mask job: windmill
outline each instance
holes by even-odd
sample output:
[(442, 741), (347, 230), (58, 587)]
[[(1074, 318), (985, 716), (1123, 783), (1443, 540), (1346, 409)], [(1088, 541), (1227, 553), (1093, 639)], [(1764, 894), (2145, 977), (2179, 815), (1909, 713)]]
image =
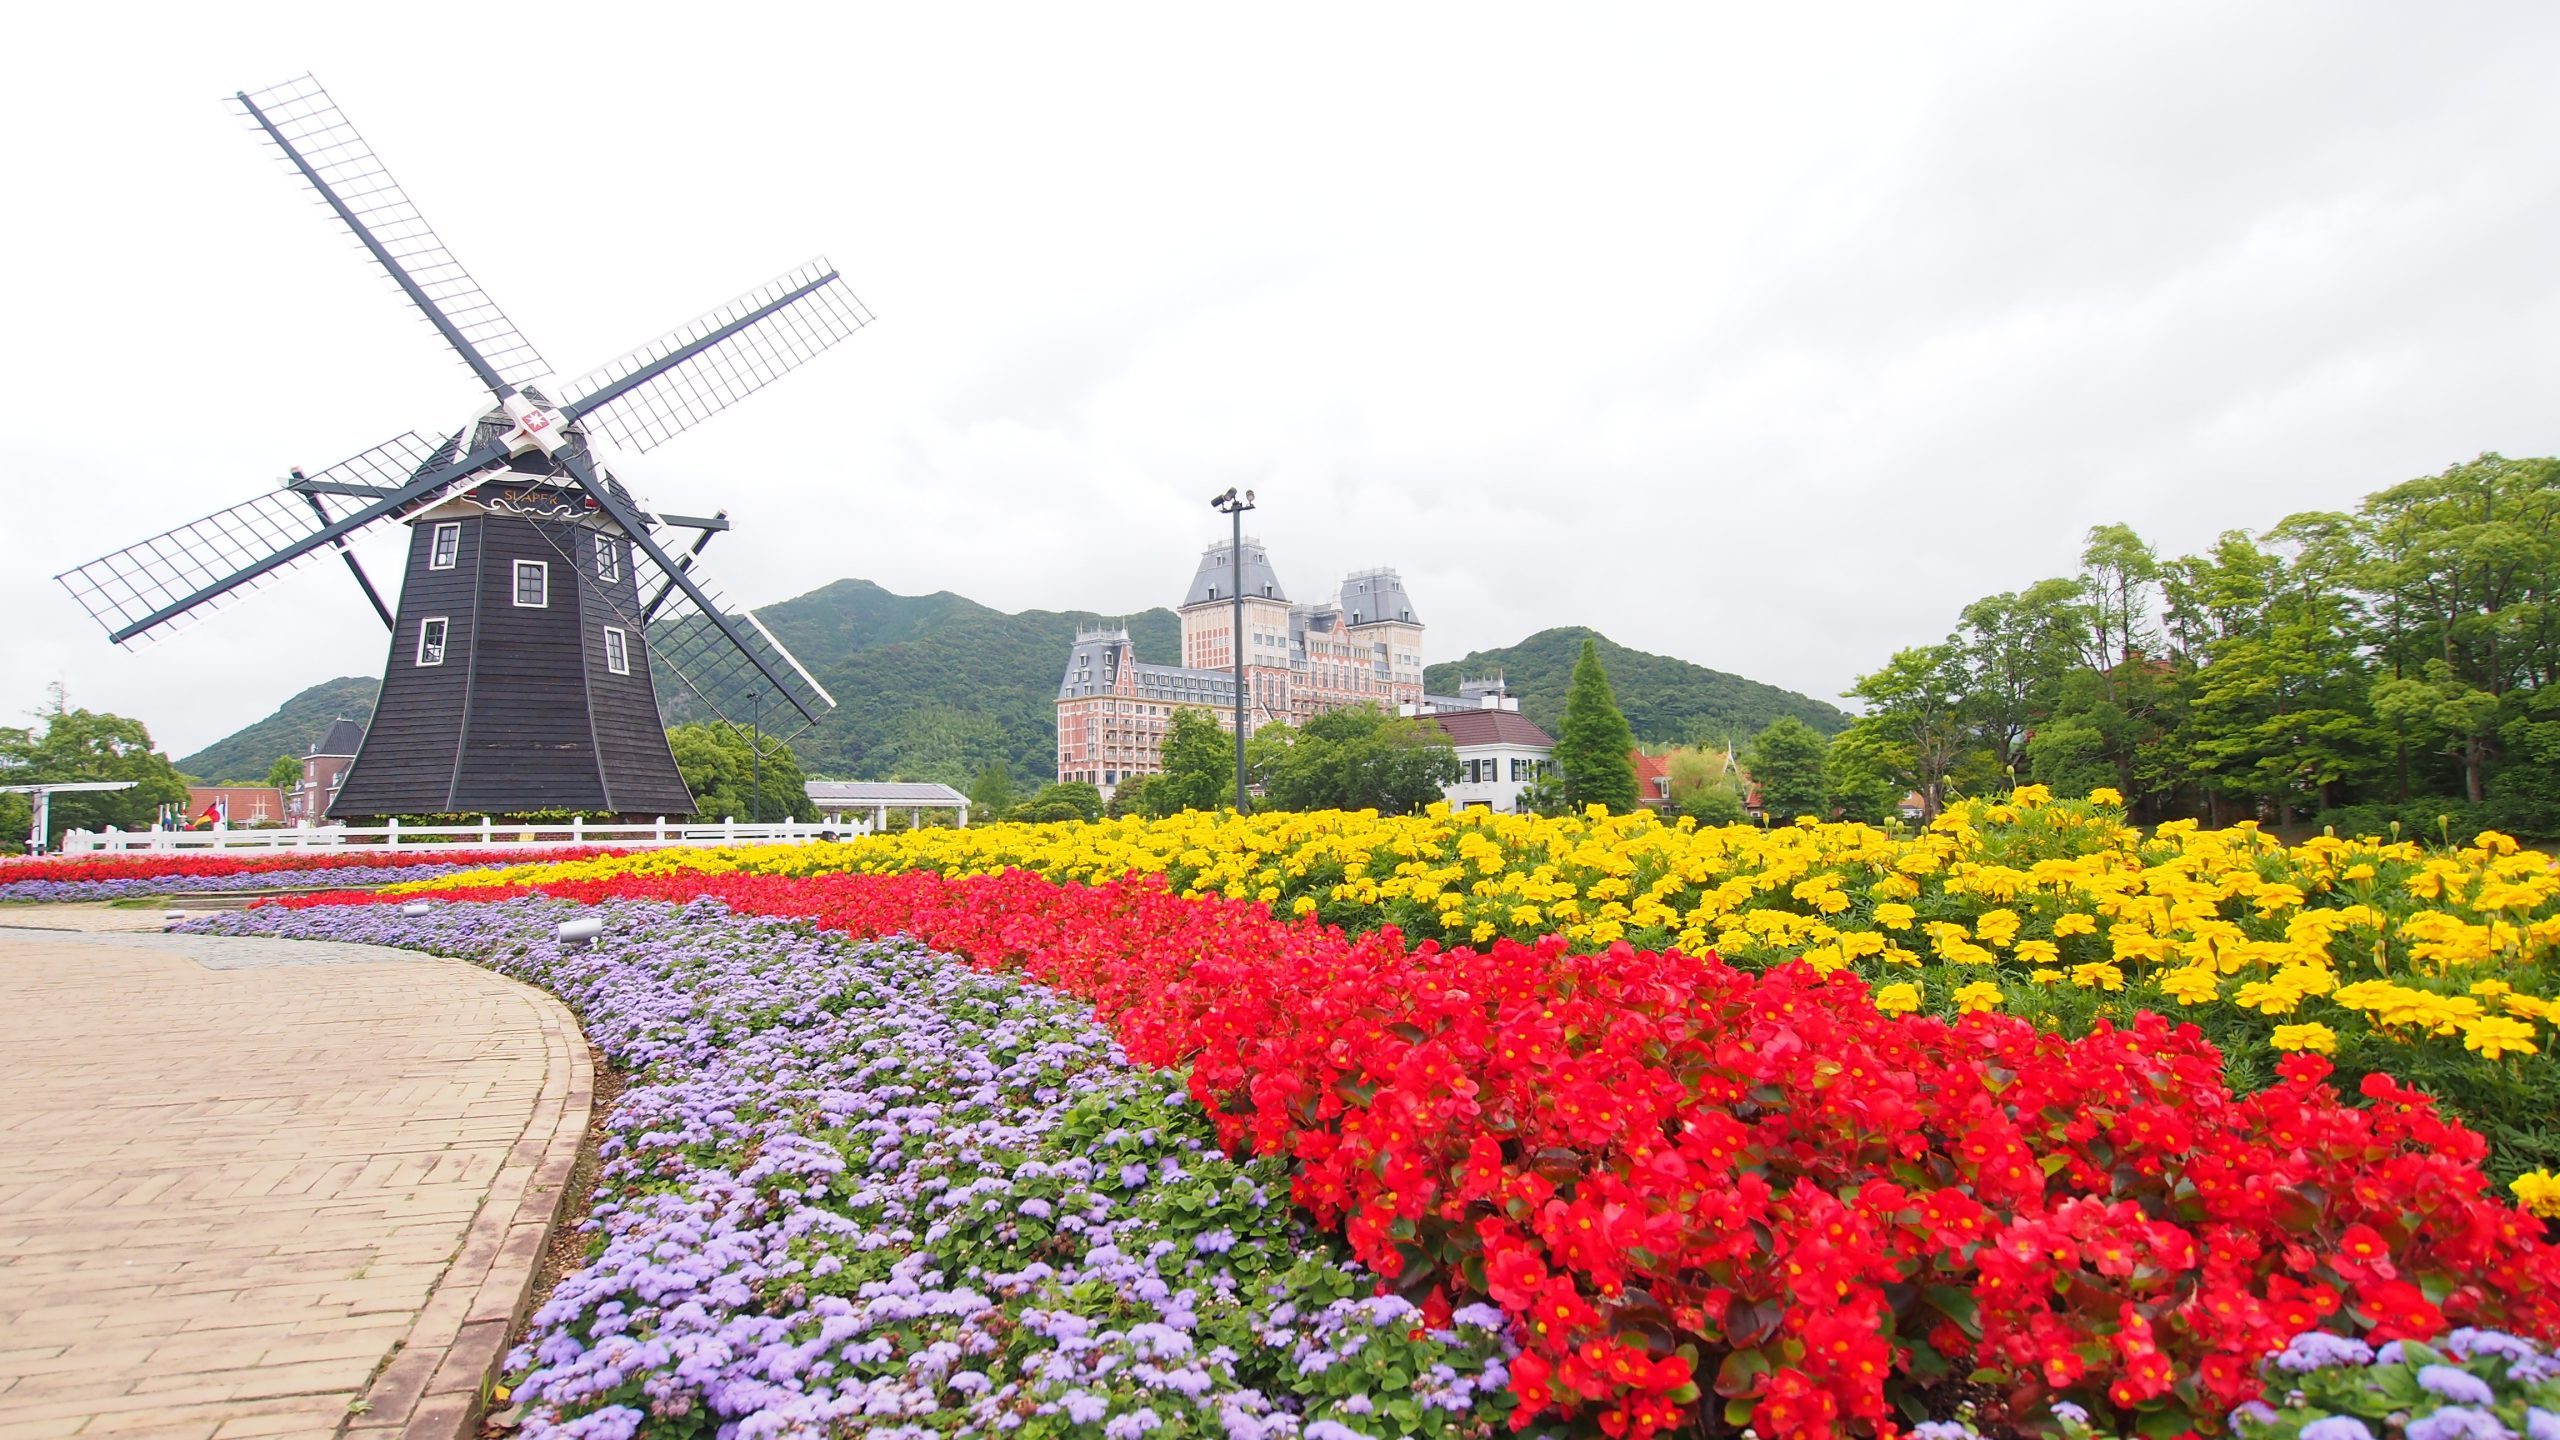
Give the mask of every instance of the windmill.
[[(449, 251), (323, 89), (307, 76), (229, 102), (460, 358), (494, 403), (442, 439), (411, 431), (309, 476), (296, 468), (279, 488), (57, 576), (118, 644), (131, 648), (325, 554), (338, 554), (392, 637), (376, 713), (330, 814), (356, 815), (587, 809), (639, 815), (692, 812), (662, 728), (653, 671), (668, 670), (707, 712), (742, 728), (773, 723), (787, 739), (836, 702), (747, 608), (726, 602), (700, 559), (727, 519), (652, 513), (603, 467), (590, 441), (644, 453), (844, 339), (873, 318), (823, 258), (802, 265), (618, 360), (547, 390), (548, 366)], [(358, 534), (400, 523), (412, 530), (396, 614), (349, 547)]]

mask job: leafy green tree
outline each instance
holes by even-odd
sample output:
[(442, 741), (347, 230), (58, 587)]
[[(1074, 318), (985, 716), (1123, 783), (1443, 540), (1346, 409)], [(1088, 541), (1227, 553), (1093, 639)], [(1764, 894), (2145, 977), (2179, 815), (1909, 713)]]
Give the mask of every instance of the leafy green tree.
[(1045, 787), (1012, 813), (1010, 819), (1035, 823), (1096, 820), (1103, 814), (1105, 806), (1098, 788), (1088, 782), (1071, 781), (1053, 783)]
[(290, 753), (279, 756), (268, 772), (264, 782), (267, 786), (281, 790), (290, 791), (300, 782), (304, 761)]
[[(1965, 675), (1961, 649), (1952, 643), (1899, 650), (1879, 671), (1860, 678), (1849, 693), (1867, 703), (1870, 711), (1851, 726), (1853, 732), (1863, 731), (1875, 754), (1884, 760), (1895, 783), (1921, 794), (1926, 814), (1934, 818), (1946, 801), (1949, 780), (1976, 742), (1964, 716)], [(1768, 781), (1754, 772), (1763, 789), (1764, 809), (1769, 806)]]
[(1182, 706), (1169, 717), (1161, 749), (1163, 772), (1152, 789), (1152, 804), (1167, 814), (1183, 810), (1212, 810), (1234, 804), (1234, 755), (1232, 738), (1209, 710), (1194, 706)]
[(972, 818), (989, 821), (1002, 819), (1015, 803), (1016, 793), (1009, 767), (1003, 759), (997, 759), (980, 770), (969, 790)]
[(1746, 823), (1749, 817), (1743, 794), (1729, 776), (1718, 774), (1680, 794), (1675, 791), (1674, 807), (1678, 813), (1693, 819), (1699, 826), (1720, 826)]
[(2026, 741), (2033, 728), (2053, 711), (2064, 681), (2090, 646), (2087, 612), (2079, 582), (2060, 578), (2044, 580), (2020, 592), (2006, 592), (1979, 600), (1962, 611), (1960, 629), (1949, 643), (1959, 646), (1966, 675), (1961, 702), (1964, 719), (1989, 751), (1995, 769), (2012, 770), (2026, 763)]
[(1105, 814), (1112, 818), (1135, 816), (1159, 818), (1170, 812), (1165, 806), (1166, 796), (1162, 775), (1137, 774), (1118, 782), (1106, 805)]
[(1266, 725), (1249, 748), (1249, 769), (1262, 780), (1265, 807), (1289, 810), (1376, 810), (1383, 814), (1412, 814), (1439, 800), (1460, 772), (1456, 755), (1444, 732), (1427, 721), (1390, 715), (1375, 706), (1355, 706), (1314, 716), (1303, 729)]
[(1785, 823), (1806, 815), (1822, 818), (1827, 814), (1825, 760), (1827, 744), (1820, 734), (1793, 717), (1781, 717), (1755, 736), (1750, 752), (1749, 771), (1760, 792), (1763, 811), (1773, 823)]
[(1566, 798), (1574, 809), (1599, 804), (1612, 813), (1625, 813), (1637, 807), (1637, 790), (1632, 757), (1634, 743), (1631, 728), (1615, 702), (1593, 640), (1586, 638), (1573, 672), (1554, 753)]
[(1854, 726), (1830, 742), (1825, 751), (1823, 769), (1825, 804), (1841, 819), (1879, 825), (1894, 817), (1905, 789), (1897, 784), (1886, 746), (1873, 729)]
[[(148, 829), (155, 823), (163, 805), (183, 807), (187, 801), (186, 782), (168, 758), (154, 747), (146, 727), (137, 719), (68, 707), (60, 687), (52, 687), (48, 708), (37, 713), (44, 727), (0, 728), (0, 770), (14, 783), (134, 780), (134, 788), (118, 791), (58, 793), (50, 798), (47, 849), (54, 848), (67, 830)], [(32, 820), (32, 805), (25, 797), (9, 797), (17, 802), (1, 820), (12, 825), (0, 840), (20, 847)]]
[(760, 823), (814, 819), (816, 813), (807, 795), (807, 779), (789, 746), (763, 736), (760, 766), (748, 732), (726, 723), (696, 723), (675, 726), (666, 733), (681, 776), (695, 800), (696, 815), (709, 820), (730, 819)]

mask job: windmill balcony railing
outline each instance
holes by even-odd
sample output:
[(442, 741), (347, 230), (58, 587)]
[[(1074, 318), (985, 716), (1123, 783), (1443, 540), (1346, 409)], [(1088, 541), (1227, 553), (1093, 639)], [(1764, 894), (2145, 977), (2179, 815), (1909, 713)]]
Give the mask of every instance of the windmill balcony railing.
[(58, 854), (336, 849), (430, 850), (448, 848), (537, 850), (582, 845), (640, 848), (798, 843), (866, 834), (874, 827), (869, 817), (823, 822), (753, 822), (661, 818), (643, 823), (591, 823), (579, 819), (535, 824), (485, 817), (476, 825), (418, 825), (393, 821), (381, 826), (310, 825), (190, 830), (70, 830), (61, 837)]

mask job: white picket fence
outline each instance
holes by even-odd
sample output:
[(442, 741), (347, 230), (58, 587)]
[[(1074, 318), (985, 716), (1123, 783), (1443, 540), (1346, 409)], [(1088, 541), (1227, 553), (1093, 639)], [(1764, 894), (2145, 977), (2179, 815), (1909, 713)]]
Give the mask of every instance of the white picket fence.
[(581, 845), (639, 848), (803, 843), (832, 836), (840, 838), (869, 833), (873, 825), (868, 817), (834, 823), (812, 822), (743, 823), (728, 819), (715, 823), (658, 818), (654, 823), (594, 824), (574, 819), (564, 823), (534, 825), (483, 818), (479, 825), (403, 825), (395, 819), (382, 826), (310, 826), (193, 830), (71, 830), (62, 836), (58, 853), (68, 854), (346, 849), (427, 851), (442, 849), (536, 850)]

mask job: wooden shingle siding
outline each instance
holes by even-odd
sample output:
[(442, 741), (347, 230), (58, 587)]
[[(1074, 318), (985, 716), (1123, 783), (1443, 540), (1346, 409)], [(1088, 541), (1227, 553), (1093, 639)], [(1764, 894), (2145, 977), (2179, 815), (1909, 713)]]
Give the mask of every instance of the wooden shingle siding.
[[(353, 768), (329, 813), (334, 817), (438, 813), (508, 813), (570, 808), (647, 816), (691, 814), (692, 806), (660, 727), (644, 636), (597, 593), (591, 535), (573, 528), (570, 559), (532, 522), (512, 515), (468, 513), (461, 518), (461, 550), (452, 569), (429, 569), (435, 518), (416, 522), (380, 699)], [(548, 567), (547, 606), (515, 605), (517, 560), (543, 561)], [(420, 625), (438, 615), (449, 619), (445, 662), (428, 668), (415, 664)], [(626, 630), (631, 674), (608, 671), (601, 632), (608, 623)], [(626, 545), (614, 586), (626, 610), (633, 608), (633, 579)]]

